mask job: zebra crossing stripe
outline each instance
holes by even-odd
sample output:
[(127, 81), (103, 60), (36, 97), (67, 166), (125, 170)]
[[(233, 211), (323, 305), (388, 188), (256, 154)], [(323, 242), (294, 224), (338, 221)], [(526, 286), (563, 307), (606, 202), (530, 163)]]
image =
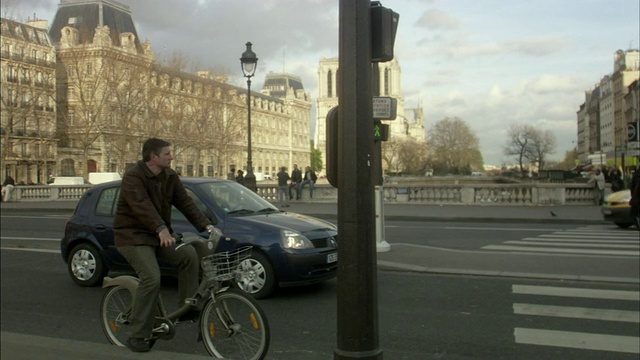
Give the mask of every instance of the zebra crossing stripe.
[(631, 240), (620, 240), (598, 239), (576, 239), (564, 238), (560, 239), (556, 238), (546, 238), (530, 237), (521, 239), (521, 241), (528, 241), (547, 242), (551, 242), (560, 241), (565, 242), (588, 243), (592, 243), (615, 244), (640, 244), (640, 242), (636, 240), (637, 241)]
[(633, 291), (615, 290), (590, 289), (582, 288), (571, 288), (547, 286), (525, 285), (512, 285), (512, 293), (517, 294), (540, 295), (566, 297), (589, 298), (615, 300), (640, 301), (640, 292)]
[(515, 251), (524, 252), (538, 252), (557, 253), (580, 254), (610, 255), (629, 256), (640, 256), (640, 251), (595, 250), (583, 249), (559, 249), (547, 247), (538, 247), (516, 246), (490, 245), (482, 247), (482, 249), (489, 250)]
[(516, 343), (525, 344), (564, 347), (580, 349), (609, 351), (638, 354), (640, 353), (640, 342), (637, 337), (573, 332), (550, 330), (519, 328), (514, 328), (514, 334)]
[(507, 241), (503, 243), (510, 244), (515, 244), (526, 245), (528, 244), (533, 245), (556, 246), (569, 246), (601, 248), (606, 248), (629, 249), (640, 249), (640, 245), (611, 244), (597, 243), (577, 243), (565, 242), (565, 240), (559, 240), (562, 242), (554, 242), (550, 243), (546, 242), (528, 241)]
[(525, 315), (542, 316), (568, 318), (597, 320), (636, 323), (640, 323), (640, 312), (635, 311), (604, 309), (577, 307), (530, 304), (514, 303), (513, 308), (514, 314)]

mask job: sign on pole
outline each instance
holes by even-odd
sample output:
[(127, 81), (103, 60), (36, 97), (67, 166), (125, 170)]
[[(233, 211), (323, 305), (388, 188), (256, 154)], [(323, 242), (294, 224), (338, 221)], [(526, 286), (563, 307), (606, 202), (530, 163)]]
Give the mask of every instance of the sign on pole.
[(628, 123), (628, 141), (638, 141), (638, 130), (640, 130), (636, 128), (636, 124), (632, 123)]
[(397, 101), (395, 98), (387, 97), (373, 97), (373, 118), (376, 120), (395, 120), (397, 111)]

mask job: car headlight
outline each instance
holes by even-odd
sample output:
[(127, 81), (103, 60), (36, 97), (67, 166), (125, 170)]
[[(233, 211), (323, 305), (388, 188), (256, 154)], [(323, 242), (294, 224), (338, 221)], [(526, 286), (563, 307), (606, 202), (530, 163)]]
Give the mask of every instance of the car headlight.
[(289, 230), (281, 230), (281, 235), (283, 247), (289, 249), (301, 249), (312, 248), (314, 247), (310, 240), (300, 233)]

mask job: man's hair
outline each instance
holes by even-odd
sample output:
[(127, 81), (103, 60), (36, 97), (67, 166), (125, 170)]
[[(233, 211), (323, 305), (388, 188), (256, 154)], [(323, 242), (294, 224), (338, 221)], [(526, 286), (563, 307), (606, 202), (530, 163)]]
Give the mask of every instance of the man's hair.
[(163, 148), (171, 146), (170, 142), (161, 139), (155, 138), (150, 138), (144, 142), (142, 151), (143, 159), (146, 162), (150, 160), (152, 154), (159, 155)]

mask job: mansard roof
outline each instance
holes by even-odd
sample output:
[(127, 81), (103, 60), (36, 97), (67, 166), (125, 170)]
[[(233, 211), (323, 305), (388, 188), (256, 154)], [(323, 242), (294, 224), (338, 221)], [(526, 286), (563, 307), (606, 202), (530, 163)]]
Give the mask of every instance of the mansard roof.
[(263, 86), (263, 90), (268, 90), (269, 94), (274, 97), (282, 98), (286, 97), (287, 92), (289, 88), (293, 88), (294, 91), (300, 90), (304, 90), (301, 79), (300, 77), (288, 74), (280, 74), (269, 72), (265, 78), (265, 82)]
[(80, 37), (79, 42), (82, 44), (92, 43), (96, 28), (99, 26), (108, 26), (110, 30), (110, 34), (114, 45), (120, 46), (120, 34), (125, 33), (132, 33), (135, 37), (135, 43), (138, 51), (141, 51), (141, 44), (128, 6), (113, 0), (61, 0), (53, 22), (49, 31), (52, 40), (55, 45), (60, 43), (62, 29), (67, 26), (71, 26), (77, 29)]
[(46, 30), (3, 18), (0, 19), (2, 32), (2, 36), (5, 37), (12, 38), (27, 42), (44, 46), (51, 47), (51, 40)]

